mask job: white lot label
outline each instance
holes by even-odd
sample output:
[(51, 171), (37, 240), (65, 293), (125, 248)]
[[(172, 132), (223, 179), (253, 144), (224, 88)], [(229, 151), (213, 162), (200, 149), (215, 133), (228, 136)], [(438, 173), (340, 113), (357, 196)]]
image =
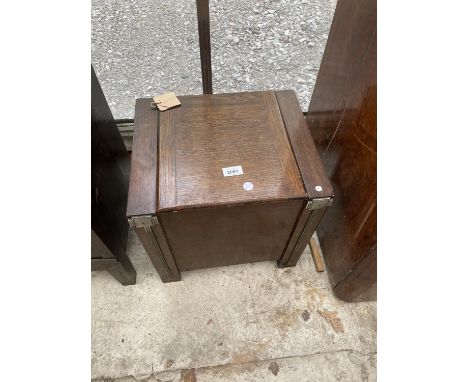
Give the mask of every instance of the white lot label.
[(225, 177), (228, 176), (242, 175), (243, 173), (242, 167), (240, 166), (231, 166), (233, 167), (222, 168), (223, 174)]

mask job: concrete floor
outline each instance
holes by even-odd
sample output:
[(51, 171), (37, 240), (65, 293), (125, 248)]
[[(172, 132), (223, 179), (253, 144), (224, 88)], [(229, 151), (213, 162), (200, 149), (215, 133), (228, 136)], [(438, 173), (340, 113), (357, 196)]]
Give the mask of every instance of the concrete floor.
[[(92, 378), (96, 381), (198, 381), (376, 381), (376, 302), (345, 303), (333, 297), (326, 273), (317, 273), (308, 248), (295, 268), (277, 269), (275, 263), (267, 262), (194, 271), (182, 273), (182, 282), (166, 284), (162, 283), (132, 230), (129, 235), (128, 254), (138, 273), (136, 286), (123, 287), (106, 272), (92, 272)], [(326, 320), (328, 312), (336, 312), (336, 320)]]

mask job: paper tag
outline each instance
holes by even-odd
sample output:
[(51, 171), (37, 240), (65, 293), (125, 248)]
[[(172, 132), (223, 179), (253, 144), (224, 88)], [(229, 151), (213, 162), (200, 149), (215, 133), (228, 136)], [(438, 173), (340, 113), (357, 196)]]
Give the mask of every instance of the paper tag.
[(226, 176), (231, 176), (242, 175), (243, 173), (242, 167), (240, 166), (231, 166), (233, 167), (222, 168), (223, 174), (226, 178)]
[(179, 101), (174, 92), (170, 92), (153, 98), (154, 102), (160, 111), (164, 111), (170, 108), (181, 105), (180, 101)]

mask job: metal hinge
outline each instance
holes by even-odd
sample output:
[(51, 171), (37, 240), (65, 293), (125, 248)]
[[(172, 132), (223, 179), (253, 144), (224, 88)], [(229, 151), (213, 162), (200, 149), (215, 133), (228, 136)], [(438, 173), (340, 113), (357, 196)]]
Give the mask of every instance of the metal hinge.
[(147, 215), (144, 215), (140, 216), (135, 216), (128, 219), (129, 224), (132, 228), (149, 227), (159, 224), (158, 218), (155, 216)]
[(312, 200), (308, 201), (306, 206), (307, 210), (315, 210), (324, 208), (329, 206), (333, 203), (333, 199), (328, 197), (326, 198), (316, 198)]

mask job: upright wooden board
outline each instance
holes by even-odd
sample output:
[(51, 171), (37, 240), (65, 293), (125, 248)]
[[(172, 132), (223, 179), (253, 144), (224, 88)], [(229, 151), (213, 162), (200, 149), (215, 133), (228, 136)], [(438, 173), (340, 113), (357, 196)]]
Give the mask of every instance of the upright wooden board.
[(375, 0), (339, 0), (307, 115), (308, 124), (335, 192), (335, 200), (319, 227), (318, 232), (330, 280), (338, 297), (348, 301), (355, 301), (376, 296), (377, 197), (377, 63), (376, 59), (377, 45), (377, 6)]

